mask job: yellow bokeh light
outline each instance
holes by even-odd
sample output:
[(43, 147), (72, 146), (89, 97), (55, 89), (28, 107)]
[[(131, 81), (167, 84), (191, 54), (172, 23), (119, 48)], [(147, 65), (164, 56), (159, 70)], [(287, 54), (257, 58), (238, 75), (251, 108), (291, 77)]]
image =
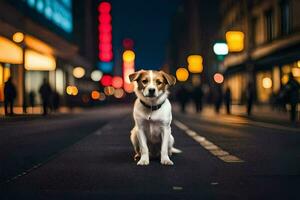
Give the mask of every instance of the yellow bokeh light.
[(272, 82), (271, 78), (267, 77), (266, 77), (262, 79), (262, 84), (263, 88), (268, 89), (270, 89), (272, 86)]
[(20, 32), (17, 32), (13, 34), (13, 41), (17, 43), (21, 43), (24, 39), (24, 34)]
[(68, 95), (71, 95), (76, 96), (78, 93), (78, 88), (75, 86), (67, 86), (66, 91)]
[(281, 79), (282, 84), (286, 84), (288, 82), (289, 78), (289, 76), (288, 75), (284, 75)]
[(22, 64), (23, 60), (23, 52), (21, 47), (10, 40), (4, 37), (0, 36), (0, 62), (3, 63), (18, 64)]
[(187, 69), (183, 68), (178, 68), (176, 71), (176, 77), (178, 81), (183, 82), (187, 80), (189, 76), (189, 73)]
[(134, 52), (130, 50), (126, 50), (123, 54), (123, 61), (128, 62), (133, 62), (135, 59), (135, 53)]
[(298, 68), (292, 68), (292, 73), (294, 77), (300, 77), (300, 68), (296, 67)]
[(297, 62), (297, 67), (299, 67), (300, 69), (300, 60), (298, 61)]
[(189, 55), (187, 59), (188, 65), (188, 70), (192, 73), (201, 73), (203, 70), (203, 60), (202, 56), (198, 55), (190, 55), (190, 57)]
[(243, 50), (244, 48), (244, 33), (240, 31), (228, 31), (225, 36), (226, 38), (226, 42), (228, 46), (229, 52), (239, 52)]
[(287, 74), (291, 72), (291, 67), (288, 65), (284, 65), (282, 68), (282, 72), (285, 74)]
[(82, 78), (85, 74), (85, 69), (82, 67), (75, 67), (73, 70), (73, 76), (76, 78)]

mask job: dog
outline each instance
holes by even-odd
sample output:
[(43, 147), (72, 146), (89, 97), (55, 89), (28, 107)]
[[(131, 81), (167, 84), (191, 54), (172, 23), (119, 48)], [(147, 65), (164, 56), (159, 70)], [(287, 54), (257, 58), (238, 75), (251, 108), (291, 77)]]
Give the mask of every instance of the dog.
[(174, 143), (174, 138), (171, 133), (171, 124), (172, 118), (171, 105), (168, 99), (169, 87), (175, 85), (176, 81), (175, 77), (162, 71), (148, 70), (141, 70), (129, 75), (130, 82), (134, 82), (135, 86), (134, 90), (137, 98), (134, 104), (133, 115), (135, 125), (131, 132), (130, 138), (135, 152), (134, 161), (139, 160), (136, 165), (149, 165), (149, 156), (154, 157), (160, 157), (160, 161), (162, 165), (174, 165), (170, 158), (173, 153), (180, 153), (181, 151), (173, 147)]

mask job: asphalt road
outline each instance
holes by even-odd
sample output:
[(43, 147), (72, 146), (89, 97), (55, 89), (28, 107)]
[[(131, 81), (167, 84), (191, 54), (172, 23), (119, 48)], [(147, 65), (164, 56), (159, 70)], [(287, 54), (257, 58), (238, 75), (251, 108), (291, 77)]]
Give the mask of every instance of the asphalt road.
[(177, 148), (181, 149), (183, 153), (171, 156), (175, 166), (162, 166), (158, 160), (151, 160), (150, 165), (145, 167), (137, 166), (133, 159), (133, 152), (129, 139), (129, 132), (133, 125), (131, 114), (131, 108), (119, 106), (83, 112), (83, 113), (53, 116), (31, 120), (21, 120), (5, 122), (0, 122), (0, 161), (1, 199), (300, 199), (299, 189), (300, 185), (300, 130), (296, 128), (251, 120), (242, 117), (221, 115), (217, 116), (207, 116), (192, 114), (186, 115), (175, 113), (172, 126), (172, 130)]

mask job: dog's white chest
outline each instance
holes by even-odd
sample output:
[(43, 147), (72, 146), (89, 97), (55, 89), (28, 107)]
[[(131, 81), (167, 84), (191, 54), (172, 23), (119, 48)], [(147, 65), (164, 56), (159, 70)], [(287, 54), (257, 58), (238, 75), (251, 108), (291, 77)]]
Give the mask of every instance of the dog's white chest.
[(162, 130), (161, 123), (151, 120), (147, 120), (146, 122), (145, 120), (144, 131), (146, 136), (148, 140), (152, 142), (153, 143), (157, 143), (161, 142), (161, 134)]

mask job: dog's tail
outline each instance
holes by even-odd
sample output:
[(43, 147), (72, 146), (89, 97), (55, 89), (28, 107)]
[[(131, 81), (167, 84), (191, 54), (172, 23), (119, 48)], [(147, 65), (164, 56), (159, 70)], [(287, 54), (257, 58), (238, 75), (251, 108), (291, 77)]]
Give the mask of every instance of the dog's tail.
[(175, 154), (183, 153), (182, 152), (181, 150), (174, 147), (172, 147), (171, 152)]

